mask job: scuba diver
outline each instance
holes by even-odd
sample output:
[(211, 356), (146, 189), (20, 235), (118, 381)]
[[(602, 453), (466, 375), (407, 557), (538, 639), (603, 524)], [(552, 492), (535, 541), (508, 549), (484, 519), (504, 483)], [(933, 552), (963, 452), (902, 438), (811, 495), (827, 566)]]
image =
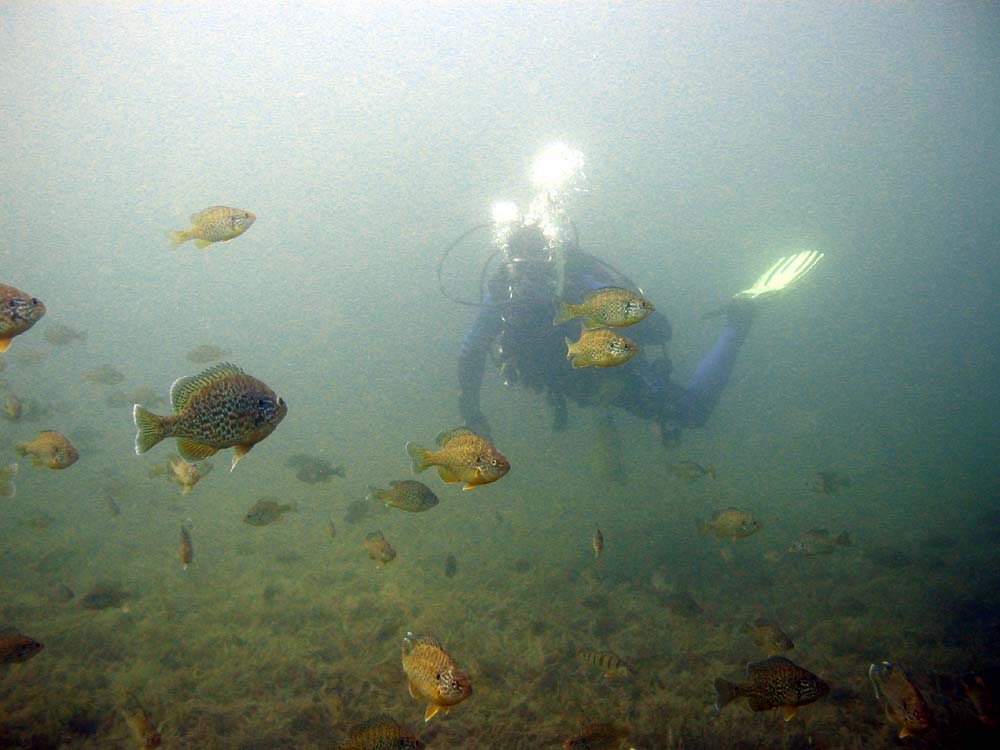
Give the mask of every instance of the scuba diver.
[[(599, 431), (617, 445), (612, 413), (618, 408), (657, 425), (664, 445), (677, 441), (681, 428), (705, 425), (731, 375), (739, 351), (749, 332), (757, 300), (782, 290), (809, 271), (823, 254), (806, 252), (778, 260), (752, 287), (739, 293), (718, 313), (725, 316), (723, 330), (686, 385), (671, 380), (671, 365), (665, 349), (671, 338), (671, 325), (659, 310), (627, 330), (640, 352), (622, 366), (576, 369), (567, 362), (566, 339), (575, 339), (580, 332), (580, 321), (554, 322), (558, 301), (578, 302), (589, 292), (609, 286), (639, 291), (627, 276), (579, 247), (572, 222), (567, 219), (566, 204), (582, 177), (582, 154), (559, 144), (544, 151), (533, 169), (533, 179), (541, 189), (523, 217), (512, 203), (494, 207), (493, 226), (497, 263), (485, 281), (491, 260), (484, 266), (479, 303), (468, 303), (478, 308), (474, 323), (463, 341), (458, 363), (459, 409), (465, 426), (488, 437), (490, 426), (480, 406), (480, 390), (490, 353), (496, 357), (504, 384), (517, 383), (543, 393), (552, 408), (555, 430), (567, 426), (567, 401), (600, 408)], [(610, 473), (620, 474), (620, 460)]]

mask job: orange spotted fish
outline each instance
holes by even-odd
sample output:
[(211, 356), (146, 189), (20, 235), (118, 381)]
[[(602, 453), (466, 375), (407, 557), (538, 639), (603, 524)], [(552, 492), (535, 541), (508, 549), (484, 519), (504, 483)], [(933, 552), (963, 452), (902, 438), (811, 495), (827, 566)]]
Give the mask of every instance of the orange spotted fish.
[(424, 720), (429, 721), (440, 709), (447, 713), (450, 707), (462, 702), (472, 694), (472, 686), (466, 674), (462, 671), (436, 638), (428, 636), (417, 637), (408, 632), (402, 643), (402, 665), (408, 681), (409, 692), (412, 697), (427, 703)]
[(405, 443), (406, 450), (411, 459), (413, 471), (418, 473), (431, 466), (437, 466), (439, 476), (446, 482), (464, 482), (463, 490), (469, 490), (476, 486), (493, 482), (503, 477), (511, 469), (508, 460), (489, 441), (468, 429), (463, 427), (440, 433), (436, 439), (438, 450), (427, 450), (411, 442)]
[(985, 727), (996, 727), (999, 722), (992, 691), (989, 685), (981, 675), (973, 672), (968, 674), (961, 679), (960, 683), (964, 694), (972, 706), (977, 718)]
[(582, 317), (584, 328), (589, 329), (607, 326), (614, 327), (625, 327), (638, 323), (654, 311), (654, 306), (639, 294), (628, 289), (613, 287), (606, 287), (589, 291), (584, 294), (583, 302), (576, 304), (569, 304), (561, 300), (556, 302), (556, 314), (552, 325), (559, 325), (576, 317)]
[(899, 726), (898, 737), (903, 738), (915, 733), (924, 731), (933, 726), (933, 714), (919, 691), (901, 668), (886, 661), (876, 664), (870, 664), (869, 677), (874, 687), (876, 698), (883, 706), (889, 720)]
[(380, 714), (371, 718), (352, 730), (346, 742), (339, 746), (339, 750), (421, 750), (425, 747), (424, 743), (410, 731), (390, 716), (385, 714)]
[(62, 470), (74, 464), (79, 459), (79, 452), (65, 436), (58, 432), (52, 431), (40, 431), (32, 441), (17, 441), (14, 446), (21, 456), (31, 455), (33, 465), (49, 468), (55, 470)]
[(737, 698), (746, 698), (748, 707), (755, 712), (781, 708), (786, 722), (796, 715), (797, 707), (811, 703), (825, 696), (829, 691), (828, 684), (814, 674), (783, 657), (775, 655), (765, 660), (747, 664), (748, 681), (744, 683), (734, 683), (718, 677), (714, 682), (716, 693), (716, 709), (719, 710)]
[(605, 368), (620, 365), (626, 362), (639, 352), (639, 347), (634, 341), (607, 328), (592, 329), (583, 330), (577, 342), (573, 342), (568, 338), (564, 338), (567, 349), (567, 359), (571, 359), (573, 368), (592, 366)]
[(223, 363), (210, 368), (197, 375), (178, 378), (169, 391), (174, 414), (167, 416), (153, 414), (138, 404), (134, 405), (133, 416), (137, 431), (135, 447), (137, 455), (146, 452), (165, 438), (174, 437), (178, 439), (178, 451), (188, 461), (197, 462), (214, 455), (220, 448), (235, 447), (230, 471), (252, 447), (272, 433), (287, 413), (287, 404), (270, 387), (231, 364)]
[(0, 352), (5, 352), (9, 347), (13, 338), (26, 332), (46, 314), (46, 307), (39, 299), (6, 284), (0, 284)]
[(253, 224), (256, 218), (254, 213), (241, 209), (222, 206), (212, 206), (190, 216), (192, 226), (185, 230), (169, 232), (169, 236), (175, 248), (189, 240), (194, 240), (194, 244), (199, 248), (205, 248), (216, 242), (226, 242), (239, 236)]

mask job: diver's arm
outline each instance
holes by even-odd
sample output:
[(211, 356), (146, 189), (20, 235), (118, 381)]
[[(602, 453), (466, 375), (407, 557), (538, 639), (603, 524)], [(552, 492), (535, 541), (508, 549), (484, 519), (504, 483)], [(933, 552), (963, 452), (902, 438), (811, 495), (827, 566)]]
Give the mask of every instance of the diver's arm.
[(699, 427), (704, 425), (716, 406), (731, 376), (738, 353), (748, 335), (753, 316), (754, 308), (750, 303), (731, 302), (726, 311), (728, 321), (711, 349), (699, 364), (686, 387), (681, 390), (675, 406), (675, 416), (683, 427)]
[(488, 424), (480, 405), (480, 393), (489, 347), (501, 330), (502, 322), (495, 308), (491, 307), (481, 307), (478, 312), (472, 327), (462, 343), (458, 361), (458, 377), (460, 390), (459, 403), (459, 411), (464, 425), (484, 436), (489, 432)]

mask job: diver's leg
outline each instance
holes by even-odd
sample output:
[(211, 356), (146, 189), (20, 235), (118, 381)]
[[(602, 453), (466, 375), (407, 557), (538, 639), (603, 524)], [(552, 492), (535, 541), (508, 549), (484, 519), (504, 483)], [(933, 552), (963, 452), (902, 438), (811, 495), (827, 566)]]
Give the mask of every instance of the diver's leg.
[(550, 388), (546, 390), (546, 398), (553, 411), (553, 428), (558, 431), (563, 430), (567, 425), (568, 421), (567, 400), (563, 393)]

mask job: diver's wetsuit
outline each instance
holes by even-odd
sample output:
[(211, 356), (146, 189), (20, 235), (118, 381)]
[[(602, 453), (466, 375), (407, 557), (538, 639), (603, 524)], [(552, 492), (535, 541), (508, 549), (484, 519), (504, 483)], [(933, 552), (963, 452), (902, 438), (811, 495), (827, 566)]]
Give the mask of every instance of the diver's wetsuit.
[[(675, 434), (678, 427), (703, 425), (714, 408), (731, 373), (739, 347), (746, 338), (750, 320), (749, 308), (730, 310), (728, 322), (709, 354), (701, 362), (687, 387), (670, 381), (670, 363), (664, 348), (654, 360), (651, 349), (665, 347), (671, 337), (670, 323), (660, 311), (620, 332), (639, 343), (640, 353), (627, 363), (613, 368), (573, 368), (567, 359), (564, 338), (579, 339), (581, 326), (578, 318), (554, 327), (555, 301), (552, 289), (526, 275), (511, 285), (501, 267), (491, 279), (487, 295), (462, 346), (457, 370), (461, 392), (459, 406), (463, 422), (474, 431), (488, 432), (488, 424), (480, 406), (480, 391), (487, 358), (495, 341), (504, 378), (545, 393), (553, 408), (556, 429), (565, 426), (567, 397), (582, 405), (614, 405), (642, 418), (657, 421), (662, 427), (664, 440)], [(636, 289), (629, 279), (587, 253), (575, 248), (568, 253), (565, 269), (563, 299), (578, 303), (586, 291), (609, 286)]]

